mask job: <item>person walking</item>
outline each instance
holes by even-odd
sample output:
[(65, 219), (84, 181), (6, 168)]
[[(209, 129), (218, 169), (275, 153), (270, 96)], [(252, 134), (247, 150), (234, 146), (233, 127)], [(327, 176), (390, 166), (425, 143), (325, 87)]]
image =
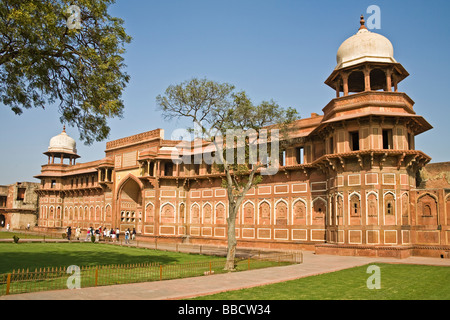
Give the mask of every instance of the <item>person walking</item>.
[(81, 234), (81, 230), (79, 226), (76, 228), (75, 235), (76, 238), (79, 242)]
[(119, 228), (116, 228), (116, 234), (117, 242), (119, 242), (119, 236), (120, 232)]
[(130, 238), (134, 241), (136, 237), (136, 231), (134, 227), (132, 233), (132, 238)]
[(129, 244), (130, 234), (130, 232), (129, 227), (125, 232), (125, 244)]
[(87, 235), (85, 241), (89, 241), (90, 239), (90, 228), (87, 228)]
[(67, 239), (70, 241), (72, 231), (70, 225), (67, 229)]

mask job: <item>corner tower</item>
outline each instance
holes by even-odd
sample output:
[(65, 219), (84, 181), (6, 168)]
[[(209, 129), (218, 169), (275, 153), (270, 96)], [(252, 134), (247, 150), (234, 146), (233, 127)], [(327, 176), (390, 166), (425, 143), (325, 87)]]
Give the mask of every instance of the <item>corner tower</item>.
[(336, 91), (336, 97), (323, 109), (324, 115), (320, 125), (312, 133), (326, 142), (325, 155), (317, 161), (322, 164), (322, 170), (328, 174), (330, 188), (329, 192), (330, 214), (326, 226), (328, 243), (347, 245), (399, 246), (411, 243), (411, 235), (409, 229), (413, 221), (410, 197), (410, 191), (416, 187), (416, 173), (431, 160), (429, 156), (415, 149), (414, 137), (433, 128), (424, 118), (416, 114), (413, 108), (415, 102), (406, 94), (399, 91), (399, 83), (410, 75), (395, 59), (393, 45), (387, 38), (368, 30), (365, 25), (364, 17), (361, 15), (360, 26), (356, 34), (344, 41), (337, 51), (337, 65), (325, 83)]

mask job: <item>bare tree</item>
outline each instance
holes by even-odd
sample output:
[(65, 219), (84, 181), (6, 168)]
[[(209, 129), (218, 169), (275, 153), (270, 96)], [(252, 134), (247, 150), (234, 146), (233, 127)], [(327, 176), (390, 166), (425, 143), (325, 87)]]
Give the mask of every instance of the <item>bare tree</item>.
[[(224, 269), (231, 271), (235, 269), (235, 256), (237, 243), (235, 229), (237, 213), (248, 191), (262, 182), (261, 169), (269, 164), (266, 157), (261, 155), (257, 159), (251, 151), (261, 142), (258, 132), (262, 129), (268, 127), (285, 132), (288, 124), (298, 118), (297, 111), (292, 108), (283, 109), (273, 101), (264, 101), (258, 105), (254, 105), (244, 91), (234, 93), (235, 86), (225, 83), (221, 84), (210, 80), (195, 78), (177, 85), (172, 85), (167, 88), (164, 95), (157, 95), (157, 104), (162, 111), (165, 119), (170, 120), (180, 118), (191, 120), (193, 126), (189, 128), (192, 132), (195, 125), (204, 140), (209, 140), (215, 147), (216, 166), (225, 176), (222, 181), (222, 186), (227, 190), (228, 204), (227, 232), (228, 240), (227, 261)], [(226, 143), (224, 148), (222, 137), (226, 137)], [(269, 135), (265, 140), (270, 142), (271, 137)], [(267, 156), (275, 156), (277, 162), (279, 154)]]

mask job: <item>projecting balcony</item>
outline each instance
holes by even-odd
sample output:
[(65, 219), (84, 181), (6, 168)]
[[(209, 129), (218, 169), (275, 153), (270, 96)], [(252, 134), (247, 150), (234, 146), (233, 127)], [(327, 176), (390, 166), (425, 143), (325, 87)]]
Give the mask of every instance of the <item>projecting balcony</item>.
[(323, 110), (324, 114), (323, 122), (336, 118), (351, 117), (356, 114), (360, 116), (366, 114), (393, 116), (391, 115), (408, 116), (415, 115), (413, 108), (414, 102), (407, 94), (399, 92), (369, 91), (358, 93), (333, 99)]
[(387, 165), (394, 167), (398, 170), (403, 167), (403, 168), (408, 169), (413, 166), (421, 168), (431, 161), (431, 157), (430, 157), (421, 151), (415, 150), (368, 150), (345, 152), (347, 153), (329, 154), (325, 155), (314, 161), (312, 164), (316, 168), (324, 170), (330, 169), (334, 171), (340, 170), (345, 171), (347, 164), (356, 161), (361, 169), (370, 169), (377, 167), (381, 170)]

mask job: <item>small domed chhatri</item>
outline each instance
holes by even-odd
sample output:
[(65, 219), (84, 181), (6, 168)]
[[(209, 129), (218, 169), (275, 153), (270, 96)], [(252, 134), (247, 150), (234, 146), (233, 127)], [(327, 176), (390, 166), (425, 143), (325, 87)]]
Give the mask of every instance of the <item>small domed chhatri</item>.
[(409, 75), (402, 65), (394, 59), (394, 49), (392, 43), (385, 37), (379, 34), (369, 31), (365, 25), (364, 15), (360, 17), (360, 27), (357, 33), (346, 40), (342, 43), (337, 52), (337, 65), (325, 83), (336, 90), (336, 96), (339, 97), (341, 92), (346, 96), (350, 93), (357, 93), (367, 91), (375, 91), (382, 90), (390, 92), (393, 91), (397, 92), (397, 85)]
[(337, 69), (348, 67), (363, 62), (375, 62), (398, 63), (394, 58), (394, 51), (392, 43), (385, 37), (379, 34), (370, 31), (366, 28), (364, 18), (362, 15), (360, 20), (361, 26), (358, 32), (343, 42), (337, 53)]
[(69, 159), (69, 164), (74, 165), (76, 159), (81, 157), (77, 153), (76, 144), (75, 140), (66, 134), (65, 125), (62, 132), (58, 135), (50, 139), (48, 150), (44, 154), (48, 156), (48, 164), (55, 164), (55, 158), (60, 160), (60, 164), (64, 164), (64, 159)]
[(62, 133), (52, 138), (50, 141), (48, 149), (49, 152), (61, 152), (77, 154), (76, 144), (75, 140), (68, 135), (67, 134), (65, 130), (65, 125), (62, 132)]

